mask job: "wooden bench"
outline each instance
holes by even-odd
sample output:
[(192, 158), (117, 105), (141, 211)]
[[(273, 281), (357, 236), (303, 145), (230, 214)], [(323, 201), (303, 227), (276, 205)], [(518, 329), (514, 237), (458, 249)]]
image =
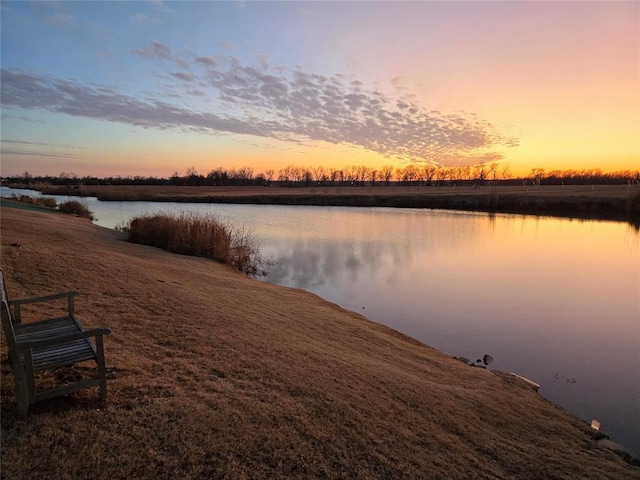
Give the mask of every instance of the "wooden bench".
[[(3, 272), (0, 268), (1, 312), (2, 324), (9, 350), (9, 356), (15, 377), (16, 393), (20, 414), (26, 416), (30, 404), (42, 400), (57, 396), (65, 395), (80, 389), (99, 386), (101, 402), (106, 402), (107, 389), (103, 342), (103, 336), (110, 333), (109, 328), (99, 328), (84, 330), (76, 318), (74, 310), (74, 298), (78, 292), (68, 292), (40, 297), (15, 300), (9, 300)], [(97, 374), (95, 378), (84, 379), (77, 382), (38, 391), (36, 384), (36, 372), (66, 367), (85, 361), (95, 361), (97, 365)], [(33, 322), (22, 323), (21, 305), (59, 300), (67, 298), (67, 315)]]

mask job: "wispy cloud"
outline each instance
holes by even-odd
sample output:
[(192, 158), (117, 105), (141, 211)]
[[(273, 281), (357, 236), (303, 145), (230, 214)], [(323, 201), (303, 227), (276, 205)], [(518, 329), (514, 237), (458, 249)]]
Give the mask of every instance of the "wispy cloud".
[(216, 65), (216, 61), (214, 58), (207, 56), (200, 56), (202, 57), (198, 57), (195, 59), (196, 63), (199, 63), (207, 66), (212, 67)]
[(38, 146), (55, 147), (61, 147), (75, 149), (79, 149), (83, 150), (86, 148), (77, 146), (46, 143), (27, 141), (16, 140), (8, 139), (2, 139), (0, 141), (3, 145), (9, 143), (7, 144), (30, 145)]
[(174, 13), (174, 10), (166, 6), (166, 3), (161, 0), (151, 0), (151, 3), (155, 9), (161, 12), (168, 14)]
[(87, 150), (83, 147), (75, 146), (74, 145), (56, 144), (28, 141), (9, 139), (2, 139), (0, 142), (0, 154), (8, 156), (50, 157), (53, 158), (74, 158), (79, 156), (79, 152), (74, 154), (73, 150)]
[(55, 27), (62, 28), (67, 28), (71, 27), (76, 24), (77, 20), (74, 16), (64, 13), (55, 13), (45, 16), (45, 21), (49, 24)]
[(197, 77), (194, 75), (189, 73), (181, 72), (171, 72), (170, 75), (181, 80), (190, 82), (194, 81)]
[[(258, 136), (296, 142), (318, 141), (356, 146), (392, 157), (449, 164), (468, 163), (500, 159), (504, 150), (517, 144), (517, 139), (502, 135), (490, 124), (471, 114), (458, 113), (450, 114), (425, 109), (401, 89), (400, 96), (392, 96), (373, 89), (368, 89), (359, 81), (340, 74), (327, 76), (270, 65), (264, 58), (256, 66), (243, 64), (233, 57), (193, 56), (189, 59), (177, 57), (167, 45), (152, 41), (147, 47), (130, 51), (135, 55), (151, 60), (171, 60), (186, 68), (184, 72), (172, 72), (162, 77), (175, 84), (174, 91), (186, 92), (173, 101), (166, 94), (160, 98), (146, 100), (122, 94), (109, 87), (82, 84), (60, 78), (10, 70), (2, 70), (2, 106), (38, 109), (152, 128), (170, 129), (187, 129), (204, 132), (225, 132)], [(186, 98), (198, 97), (198, 109), (192, 108)], [(397, 87), (402, 85), (402, 78), (390, 81)]]
[(137, 25), (159, 24), (163, 23), (162, 20), (150, 16), (145, 14), (139, 13), (140, 14), (133, 15), (128, 18), (133, 23)]
[(2, 147), (0, 149), (0, 154), (10, 156), (8, 155), (17, 156), (44, 157), (63, 158), (72, 158), (77, 155), (62, 154), (47, 152), (33, 151), (27, 150), (13, 149)]
[(172, 53), (170, 47), (159, 42), (152, 41), (148, 46), (144, 48), (131, 50), (132, 54), (148, 59), (158, 58), (159, 59), (172, 59)]

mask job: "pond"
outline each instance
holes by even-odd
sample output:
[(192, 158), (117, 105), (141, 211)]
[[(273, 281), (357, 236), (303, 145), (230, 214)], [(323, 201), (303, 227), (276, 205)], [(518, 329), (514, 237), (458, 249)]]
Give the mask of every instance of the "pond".
[[(135, 215), (160, 211), (210, 211), (222, 220), (249, 227), (260, 241), (263, 254), (276, 262), (263, 281), (301, 288), (393, 328), (449, 354), (476, 360), (489, 353), (495, 360), (489, 368), (518, 373), (540, 384), (540, 394), (588, 422), (597, 418), (604, 433), (639, 455), (640, 443), (640, 233), (630, 225), (622, 222), (569, 220), (557, 218), (414, 209), (159, 203), (147, 202), (102, 202), (92, 198), (82, 199), (97, 216), (96, 224), (112, 228)], [(3, 196), (22, 192), (3, 188)]]

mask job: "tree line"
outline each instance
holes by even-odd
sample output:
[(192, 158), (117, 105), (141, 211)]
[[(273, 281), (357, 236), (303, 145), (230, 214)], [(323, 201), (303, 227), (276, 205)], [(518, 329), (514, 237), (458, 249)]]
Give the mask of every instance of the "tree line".
[(183, 175), (176, 171), (168, 178), (149, 176), (81, 177), (73, 173), (62, 172), (57, 176), (34, 176), (25, 171), (22, 175), (2, 178), (3, 182), (10, 184), (32, 185), (38, 183), (70, 186), (91, 185), (232, 186), (267, 186), (271, 185), (299, 187), (310, 186), (341, 186), (430, 185), (482, 185), (490, 183), (509, 184), (554, 185), (605, 184), (638, 184), (640, 180), (640, 170), (631, 170), (604, 172), (600, 168), (577, 170), (553, 170), (548, 172), (541, 168), (533, 168), (528, 176), (512, 177), (508, 163), (492, 162), (463, 166), (448, 166), (412, 163), (399, 167), (388, 164), (377, 169), (362, 165), (350, 165), (344, 168), (304, 167), (289, 165), (277, 171), (271, 169), (255, 174), (252, 167), (230, 168), (217, 167), (202, 175), (193, 167), (188, 167)]

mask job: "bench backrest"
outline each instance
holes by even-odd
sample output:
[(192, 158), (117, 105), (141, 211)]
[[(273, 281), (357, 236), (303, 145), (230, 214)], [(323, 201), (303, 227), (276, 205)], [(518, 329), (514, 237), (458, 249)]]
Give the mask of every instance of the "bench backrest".
[(9, 303), (3, 271), (0, 268), (0, 279), (1, 301), (1, 315), (2, 327), (4, 331), (10, 352), (16, 352), (15, 354), (17, 357), (17, 347), (14, 328), (11, 316), (11, 311), (9, 307)]

